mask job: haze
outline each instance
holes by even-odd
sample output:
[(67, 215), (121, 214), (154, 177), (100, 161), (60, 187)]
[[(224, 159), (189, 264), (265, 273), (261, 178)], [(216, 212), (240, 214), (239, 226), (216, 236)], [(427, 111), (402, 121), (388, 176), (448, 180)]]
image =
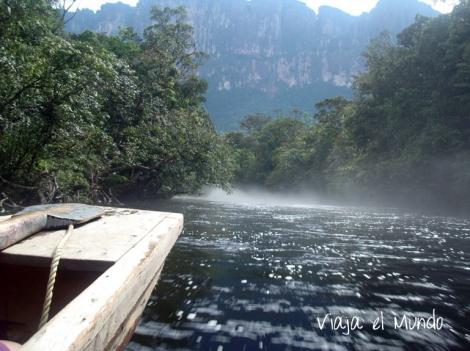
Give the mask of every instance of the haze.
[[(353, 15), (360, 15), (361, 13), (370, 11), (377, 4), (378, 0), (363, 0), (359, 1), (343, 0), (301, 0), (317, 12), (320, 6), (326, 5), (338, 8)], [(78, 8), (88, 8), (97, 11), (104, 3), (111, 3), (122, 2), (134, 6), (137, 4), (138, 0), (78, 0), (77, 3)], [(422, 0), (422, 2), (429, 4), (439, 11), (445, 13), (450, 12), (458, 1), (459, 0), (450, 0), (446, 1), (438, 0)]]

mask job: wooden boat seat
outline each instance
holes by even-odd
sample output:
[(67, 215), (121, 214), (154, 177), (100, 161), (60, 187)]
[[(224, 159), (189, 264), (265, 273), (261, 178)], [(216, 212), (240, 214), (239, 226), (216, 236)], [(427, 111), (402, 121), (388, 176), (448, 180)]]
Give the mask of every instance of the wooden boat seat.
[[(65, 230), (40, 232), (0, 252), (0, 322), (0, 339), (6, 339), (26, 344), (24, 349), (39, 349), (49, 343), (57, 343), (57, 350), (67, 350), (78, 342), (74, 337), (81, 337), (86, 344), (79, 349), (115, 349), (131, 336), (123, 332), (115, 337), (110, 330), (106, 334), (110, 339), (96, 338), (102, 329), (124, 327), (126, 323), (131, 323), (127, 329), (131, 331), (141, 313), (162, 269), (164, 261), (182, 229), (183, 216), (179, 214), (128, 209), (106, 208), (105, 216), (76, 228), (64, 247), (56, 282), (51, 310), (51, 318), (56, 316), (43, 328), (51, 332), (36, 333), (44, 298), (52, 255)], [(56, 341), (54, 328), (61, 328), (62, 337)], [(82, 322), (84, 317), (88, 323), (96, 323), (96, 330)], [(91, 344), (98, 339), (103, 345)], [(2, 216), (0, 220), (7, 220), (9, 216)]]
[[(115, 208), (108, 208), (105, 215), (97, 220), (75, 228), (74, 233), (67, 242), (63, 250), (60, 266), (63, 269), (85, 271), (102, 271), (108, 268), (121, 257), (133, 246), (162, 222), (165, 218), (175, 216), (175, 214), (171, 213)], [(54, 250), (66, 230), (57, 230), (38, 233), (0, 252), (0, 263), (10, 263), (38, 267), (49, 267)], [(6, 220), (10, 216), (3, 216), (0, 220)]]

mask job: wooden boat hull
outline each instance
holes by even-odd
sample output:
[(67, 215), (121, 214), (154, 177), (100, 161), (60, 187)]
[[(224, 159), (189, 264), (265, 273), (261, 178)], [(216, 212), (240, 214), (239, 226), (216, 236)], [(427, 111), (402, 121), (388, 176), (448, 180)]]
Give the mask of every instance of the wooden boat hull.
[[(80, 260), (75, 259), (82, 254), (69, 254), (64, 263), (69, 263), (74, 270), (62, 271), (63, 283), (58, 293), (56, 301), (62, 300), (63, 306), (57, 305), (54, 310), (55, 316), (42, 328), (26, 341), (21, 350), (95, 350), (116, 350), (123, 349), (129, 340), (163, 269), (164, 261), (182, 230), (183, 218), (180, 214), (159, 213), (147, 211), (139, 211), (139, 213), (145, 212), (143, 217), (139, 219), (140, 223), (145, 219), (149, 222), (139, 230), (143, 233), (134, 233), (138, 237), (128, 249), (102, 273), (90, 270), (86, 273), (79, 271)], [(21, 258), (17, 264), (11, 262), (14, 258), (18, 259), (22, 250), (31, 250), (33, 243), (29, 242), (0, 254), (0, 264), (4, 266), (24, 265)], [(88, 279), (79, 279), (82, 284), (69, 291), (73, 284), (67, 283), (67, 275), (72, 276), (83, 273)], [(119, 231), (126, 230), (132, 221), (132, 216), (128, 216)], [(30, 318), (30, 327), (35, 325), (37, 318)], [(96, 267), (105, 267), (106, 261), (102, 261)], [(9, 315), (10, 319), (14, 313), (15, 308), (10, 304), (12, 311)], [(160, 214), (158, 220), (152, 218), (152, 214)], [(97, 256), (87, 263), (100, 260)], [(92, 269), (84, 261), (84, 266)], [(45, 294), (40, 294), (42, 299)], [(21, 309), (19, 304), (16, 309)], [(93, 224), (98, 228), (99, 224)], [(36, 261), (41, 259), (37, 256)]]

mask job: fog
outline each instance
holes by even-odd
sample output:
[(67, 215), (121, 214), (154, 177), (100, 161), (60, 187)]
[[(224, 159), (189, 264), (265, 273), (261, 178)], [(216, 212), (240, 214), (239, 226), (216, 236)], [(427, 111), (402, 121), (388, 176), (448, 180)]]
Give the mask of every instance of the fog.
[[(255, 206), (278, 207), (306, 207), (330, 209), (341, 207), (374, 210), (391, 210), (398, 213), (437, 215), (464, 217), (468, 217), (468, 210), (466, 206), (456, 206), (450, 203), (451, 193), (456, 191), (448, 189), (440, 181), (439, 191), (427, 191), (418, 187), (381, 187), (377, 184), (371, 185), (371, 189), (357, 189), (352, 186), (340, 196), (326, 196), (313, 191), (306, 186), (296, 190), (286, 191), (271, 191), (260, 186), (242, 187), (233, 188), (230, 193), (218, 188), (206, 188), (198, 195), (182, 195), (175, 197), (181, 199), (202, 200), (216, 202)], [(370, 190), (374, 188), (374, 195)]]
[(235, 188), (230, 193), (218, 188), (208, 188), (198, 195), (184, 195), (176, 197), (182, 199), (198, 199), (208, 201), (245, 205), (275, 207), (273, 206), (284, 207), (303, 207), (330, 208), (348, 205), (346, 204), (334, 203), (332, 201), (322, 197), (314, 192), (305, 190), (280, 192), (273, 192), (257, 187), (249, 187), (247, 188)]

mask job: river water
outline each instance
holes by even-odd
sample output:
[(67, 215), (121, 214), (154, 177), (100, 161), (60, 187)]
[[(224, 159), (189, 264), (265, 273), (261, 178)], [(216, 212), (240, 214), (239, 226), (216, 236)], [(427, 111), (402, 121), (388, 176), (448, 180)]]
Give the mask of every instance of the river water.
[(163, 202), (139, 204), (141, 208), (185, 213), (185, 229), (169, 256), (158, 286), (151, 298), (127, 351), (168, 350), (212, 350), (216, 351), (279, 350), (470, 350), (470, 220), (412, 214), (389, 210), (376, 210), (299, 204), (281, 205), (282, 201), (233, 201), (223, 198), (218, 200), (185, 198)]

